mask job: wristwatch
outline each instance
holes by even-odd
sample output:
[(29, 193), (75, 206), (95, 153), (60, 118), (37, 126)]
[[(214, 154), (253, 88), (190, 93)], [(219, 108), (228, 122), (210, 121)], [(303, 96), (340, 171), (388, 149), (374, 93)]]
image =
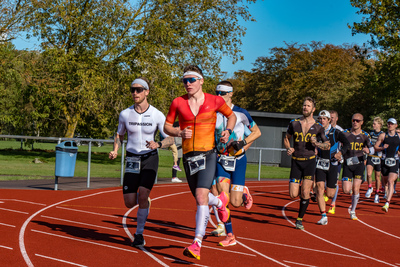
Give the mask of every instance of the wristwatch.
[(228, 134), (232, 134), (232, 130), (228, 128), (226, 130), (230, 133)]
[(157, 142), (159, 146), (160, 149), (162, 147), (162, 143), (161, 142)]

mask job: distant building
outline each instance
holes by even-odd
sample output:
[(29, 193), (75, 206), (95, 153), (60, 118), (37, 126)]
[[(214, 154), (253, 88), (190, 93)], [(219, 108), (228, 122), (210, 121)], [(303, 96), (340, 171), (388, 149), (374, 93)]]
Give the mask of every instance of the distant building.
[[(261, 131), (262, 135), (253, 143), (251, 147), (269, 148), (284, 149), (283, 140), (286, 133), (289, 122), (293, 119), (299, 118), (303, 115), (296, 114), (276, 113), (253, 111), (249, 111), (249, 112), (253, 119), (257, 124)], [(262, 164), (266, 165), (284, 167), (290, 167), (291, 157), (287, 156), (286, 151), (262, 150), (262, 157), (261, 155)], [(258, 163), (259, 159), (260, 149), (250, 149), (246, 152), (249, 163)]]

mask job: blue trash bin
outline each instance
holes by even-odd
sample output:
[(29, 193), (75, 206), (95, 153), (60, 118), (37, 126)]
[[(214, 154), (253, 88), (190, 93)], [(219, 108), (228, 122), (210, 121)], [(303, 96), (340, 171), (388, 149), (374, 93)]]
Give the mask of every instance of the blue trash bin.
[(56, 158), (55, 171), (56, 183), (55, 190), (57, 190), (58, 177), (73, 177), (74, 175), (75, 168), (78, 148), (76, 142), (74, 141), (66, 141), (61, 143), (56, 146)]

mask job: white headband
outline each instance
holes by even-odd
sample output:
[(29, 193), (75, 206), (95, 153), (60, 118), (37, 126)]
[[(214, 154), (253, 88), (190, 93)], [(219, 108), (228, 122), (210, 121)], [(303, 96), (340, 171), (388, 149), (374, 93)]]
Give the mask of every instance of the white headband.
[(203, 79), (202, 75), (196, 72), (192, 71), (187, 71), (189, 72), (186, 72), (183, 74), (183, 78), (184, 77), (188, 75), (193, 75), (199, 78)]
[(135, 84), (139, 84), (142, 85), (145, 89), (149, 90), (149, 88), (148, 84), (145, 80), (141, 79), (135, 79), (131, 84), (132, 87), (134, 83)]
[(228, 86), (224, 85), (217, 85), (216, 90), (216, 91), (231, 92), (233, 91), (233, 87)]

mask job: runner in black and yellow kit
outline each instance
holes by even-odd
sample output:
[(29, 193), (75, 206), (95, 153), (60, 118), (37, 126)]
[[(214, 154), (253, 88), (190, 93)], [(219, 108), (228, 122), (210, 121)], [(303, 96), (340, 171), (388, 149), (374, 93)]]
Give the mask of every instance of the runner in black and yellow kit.
[(370, 141), (369, 134), (361, 129), (363, 122), (363, 114), (357, 113), (352, 116), (352, 128), (344, 131), (346, 137), (350, 143), (350, 147), (344, 155), (344, 163), (342, 177), (342, 186), (344, 194), (352, 194), (352, 204), (350, 214), (350, 218), (353, 220), (359, 220), (356, 216), (355, 211), (359, 198), (360, 187), (364, 173), (365, 166), (364, 163), (364, 154), (374, 154), (374, 149)]
[[(302, 222), (302, 218), (303, 218), (308, 206), (310, 197), (310, 193), (313, 183), (316, 167), (316, 162), (315, 149), (330, 150), (330, 143), (324, 132), (324, 128), (314, 120), (313, 113), (315, 110), (315, 101), (310, 97), (306, 97), (303, 103), (303, 116), (299, 119), (292, 120), (289, 124), (286, 135), (284, 139), (284, 145), (287, 150), (287, 155), (292, 156), (289, 189), (290, 198), (295, 198), (299, 195), (299, 191), (301, 180), (303, 179), (301, 189), (300, 206), (297, 220), (296, 221), (296, 229), (304, 229)], [(290, 144), (290, 140), (293, 135), (294, 147), (292, 148)], [(317, 142), (318, 137), (323, 142)]]

